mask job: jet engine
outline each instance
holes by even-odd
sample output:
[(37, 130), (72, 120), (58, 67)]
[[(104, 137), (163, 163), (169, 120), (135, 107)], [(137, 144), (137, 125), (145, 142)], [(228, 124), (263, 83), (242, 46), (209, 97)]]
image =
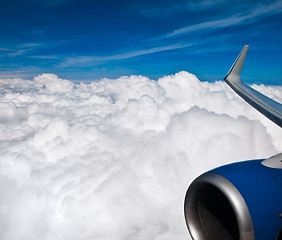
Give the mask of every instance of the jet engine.
[[(282, 153), (265, 160), (254, 160), (236, 163), (220, 167), (205, 173), (192, 182), (187, 191), (184, 206), (185, 218), (188, 229), (193, 239), (198, 240), (263, 240), (282, 240)], [(249, 48), (246, 44), (235, 61), (224, 80), (234, 91), (253, 107), (279, 126), (282, 127), (282, 105), (250, 87), (240, 80), (240, 75)]]
[(220, 240), (224, 239), (229, 240), (254, 240), (282, 240), (282, 154), (279, 154), (266, 160), (254, 160), (230, 164), (215, 169), (203, 174), (193, 181), (187, 191), (185, 199), (184, 208), (186, 223), (191, 236), (196, 240)]

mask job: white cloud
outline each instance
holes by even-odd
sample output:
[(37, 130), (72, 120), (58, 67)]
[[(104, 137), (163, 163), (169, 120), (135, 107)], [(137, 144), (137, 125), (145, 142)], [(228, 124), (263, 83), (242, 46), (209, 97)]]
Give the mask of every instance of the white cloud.
[(83, 56), (69, 57), (59, 64), (58, 67), (65, 68), (63, 67), (78, 66), (92, 66), (100, 62), (126, 59), (142, 55), (145, 55), (160, 52), (172, 50), (185, 48), (190, 46), (193, 44), (173, 44), (171, 45), (170, 45), (158, 47), (136, 51), (128, 52), (123, 54), (119, 54), (108, 56)]
[[(188, 239), (188, 233), (185, 226), (183, 212), (183, 201), (188, 184), (198, 175), (205, 171), (223, 164), (241, 160), (266, 157), (282, 150), (281, 129), (258, 113), (242, 100), (223, 82), (208, 83), (199, 81), (193, 74), (181, 72), (174, 75), (164, 77), (156, 81), (140, 76), (123, 77), (113, 80), (105, 79), (89, 84), (75, 84), (51, 74), (45, 74), (35, 77), (33, 81), (18, 79), (0, 79), (0, 86), (0, 227), (0, 238), (4, 240), (43, 239), (69, 240), (100, 239)], [(282, 98), (282, 89), (268, 86), (254, 86), (260, 90), (281, 102)]]
[(240, 14), (234, 15), (226, 18), (204, 22), (197, 24), (191, 25), (175, 30), (172, 32), (164, 36), (158, 38), (164, 38), (177, 36), (188, 33), (201, 30), (209, 29), (216, 29), (220, 28), (233, 26), (247, 23), (257, 21), (257, 20), (262, 18), (262, 17), (274, 14), (281, 13), (282, 9), (282, 3), (281, 1), (277, 1), (269, 5), (260, 5), (250, 11), (244, 12)]
[(6, 48), (0, 48), (0, 51), (12, 51), (12, 49)]
[(30, 58), (45, 59), (51, 59), (49, 60), (55, 59), (59, 59), (59, 57), (58, 56), (46, 55), (35, 55), (33, 56), (29, 56)]
[(181, 13), (186, 11), (190, 12), (199, 11), (206, 10), (204, 9), (215, 7), (227, 1), (225, 0), (216, 0), (218, 1), (210, 0), (198, 0), (192, 1), (194, 0), (191, 0), (187, 1), (165, 1), (161, 2), (157, 1), (154, 4), (154, 1), (146, 2), (147, 1), (137, 2), (133, 3), (133, 8), (144, 16), (151, 18), (157, 17), (161, 18), (170, 16)]
[(56, 93), (61, 92), (63, 93), (68, 92), (72, 89), (74, 85), (72, 82), (58, 78), (55, 74), (43, 74), (34, 78), (34, 82), (41, 84), (46, 90), (51, 92), (52, 93)]

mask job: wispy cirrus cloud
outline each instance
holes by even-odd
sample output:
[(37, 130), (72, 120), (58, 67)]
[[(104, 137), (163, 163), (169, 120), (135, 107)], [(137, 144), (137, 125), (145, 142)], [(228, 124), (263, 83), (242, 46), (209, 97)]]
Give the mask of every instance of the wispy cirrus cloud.
[(174, 0), (170, 0), (166, 1), (147, 1), (149, 2), (143, 1), (133, 3), (133, 6), (136, 11), (140, 14), (146, 17), (151, 18), (163, 18), (184, 12), (192, 12), (206, 10), (204, 9), (215, 7), (227, 1), (225, 0), (216, 0), (218, 1), (210, 0), (191, 0), (187, 1), (179, 0), (178, 1)]
[(249, 10), (248, 11), (241, 14), (237, 14), (230, 17), (224, 18), (218, 20), (202, 22), (202, 23), (191, 25), (175, 30), (172, 32), (163, 36), (159, 37), (160, 38), (168, 38), (173, 37), (192, 32), (209, 29), (210, 30), (227, 27), (253, 22), (257, 21), (266, 16), (272, 15), (273, 14), (277, 14), (282, 12), (282, 1), (276, 1), (276, 2), (270, 5), (265, 6), (265, 5), (257, 7), (257, 8)]
[(23, 48), (28, 47), (39, 47), (45, 44), (40, 43), (36, 43), (30, 42), (32, 43), (27, 43), (19, 45), (19, 47)]
[(67, 58), (57, 66), (60, 68), (71, 67), (78, 65), (81, 66), (89, 66), (104, 61), (121, 60), (135, 57), (143, 55), (152, 54), (154, 53), (166, 51), (180, 49), (192, 46), (194, 44), (173, 44), (171, 45), (170, 45), (158, 47), (142, 50), (128, 52), (126, 53), (107, 56), (85, 56), (69, 57)]
[(11, 51), (13, 49), (5, 48), (0, 48), (0, 51), (6, 51), (4, 52), (8, 51)]
[(59, 59), (60, 57), (59, 56), (49, 55), (32, 55), (34, 56), (29, 56), (29, 58), (42, 59), (47, 59), (45, 60), (49, 59), (51, 60), (54, 59)]
[(29, 42), (31, 43), (26, 43), (17, 45), (10, 47), (4, 48), (0, 48), (0, 52), (1, 51), (5, 53), (3, 56), (14, 57), (25, 55), (30, 52), (43, 46), (45, 45), (41, 43), (37, 43)]
[(26, 54), (26, 53), (31, 51), (34, 49), (24, 49), (20, 50), (14, 50), (11, 52), (6, 54), (9, 56), (12, 57), (20, 56)]
[(51, 41), (41, 42), (28, 42), (20, 44), (15, 44), (12, 46), (0, 48), (0, 52), (1, 52), (5, 53), (1, 56), (14, 57), (16, 57), (25, 55), (29, 58), (53, 59), (58, 58), (57, 56), (44, 54), (42, 55), (33, 55), (35, 50), (42, 50), (46, 51), (46, 49), (51, 48), (57, 47), (58, 46), (63, 45), (68, 42), (72, 41), (74, 40), (63, 40), (57, 41), (49, 40)]
[(75, 1), (73, 0), (57, 0), (41, 1), (33, 0), (29, 0), (29, 2), (30, 4), (39, 5), (47, 7), (56, 7), (69, 4), (70, 3)]

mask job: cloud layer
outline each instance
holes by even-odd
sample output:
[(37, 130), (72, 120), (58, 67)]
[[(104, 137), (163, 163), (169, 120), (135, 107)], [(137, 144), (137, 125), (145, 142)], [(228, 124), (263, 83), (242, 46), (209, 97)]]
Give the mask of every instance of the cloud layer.
[[(103, 79), (97, 82), (76, 84), (52, 74), (45, 74), (35, 77), (33, 81), (18, 79), (0, 79), (0, 238), (4, 240), (41, 239), (45, 240), (128, 239), (188, 239), (183, 213), (183, 201), (188, 184), (202, 172), (226, 163), (248, 159), (267, 157), (276, 153), (282, 151), (281, 129), (251, 108), (242, 100), (223, 82), (208, 83), (199, 81), (196, 76), (186, 72), (180, 72), (171, 76), (167, 76), (155, 81), (142, 76), (122, 77), (118, 79)], [(278, 101), (282, 101), (282, 87), (253, 86)]]

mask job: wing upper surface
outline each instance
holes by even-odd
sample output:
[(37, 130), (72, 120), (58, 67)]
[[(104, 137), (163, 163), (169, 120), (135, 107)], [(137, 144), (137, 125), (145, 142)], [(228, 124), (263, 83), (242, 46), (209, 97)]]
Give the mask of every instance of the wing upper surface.
[(227, 75), (224, 79), (227, 84), (240, 96), (252, 106), (272, 121), (281, 127), (282, 127), (282, 105), (279, 103), (271, 99), (250, 87), (240, 80), (240, 76), (242, 69), (249, 47), (248, 45), (244, 46), (244, 47), (234, 63), (231, 68)]

